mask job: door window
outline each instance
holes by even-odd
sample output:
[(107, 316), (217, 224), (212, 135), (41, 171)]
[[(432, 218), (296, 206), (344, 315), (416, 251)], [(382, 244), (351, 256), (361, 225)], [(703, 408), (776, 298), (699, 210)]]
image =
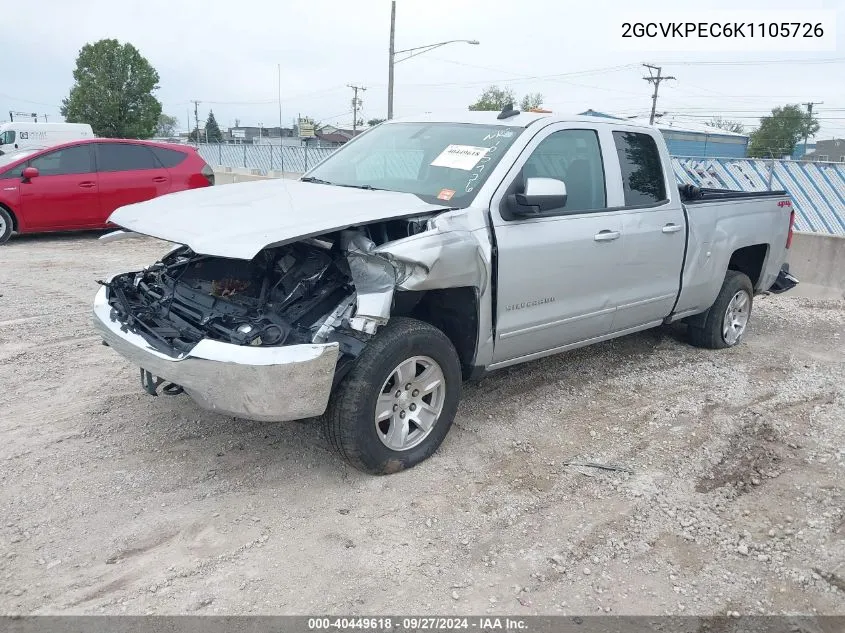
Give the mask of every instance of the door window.
[(566, 130), (553, 133), (542, 141), (527, 160), (522, 170), (523, 178), (538, 177), (551, 178), (564, 181), (567, 191), (565, 207), (548, 213), (586, 211), (606, 208), (605, 179), (601, 153), (597, 133), (593, 130)]
[(5, 144), (14, 144), (16, 136), (16, 132), (12, 130), (8, 130), (0, 134), (0, 145)]
[(29, 165), (38, 169), (40, 176), (47, 176), (68, 175), (90, 173), (94, 171), (92, 165), (90, 149), (87, 145), (68, 147), (45, 154), (30, 161)]
[(654, 138), (647, 134), (617, 131), (613, 135), (622, 174), (625, 207), (657, 204), (666, 200), (666, 192), (661, 157)]
[(98, 171), (103, 172), (113, 172), (158, 169), (160, 165), (152, 152), (146, 146), (124, 143), (99, 143), (98, 148)]

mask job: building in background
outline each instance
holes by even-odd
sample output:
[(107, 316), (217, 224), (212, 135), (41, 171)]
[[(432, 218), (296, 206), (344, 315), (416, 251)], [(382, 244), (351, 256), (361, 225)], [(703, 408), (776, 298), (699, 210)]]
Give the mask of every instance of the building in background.
[[(689, 156), (703, 158), (721, 157), (726, 158), (745, 158), (749, 139), (748, 135), (731, 132), (702, 123), (684, 121), (663, 115), (654, 124), (662, 133), (672, 156)], [(620, 117), (588, 109), (583, 115), (631, 121), (640, 124), (649, 124), (649, 117)]]
[(811, 150), (808, 145), (808, 152), (801, 158), (804, 160), (820, 162), (836, 162), (845, 163), (845, 139), (832, 139), (830, 140), (816, 141)]
[(338, 147), (344, 144), (359, 134), (364, 130), (356, 130), (354, 134), (352, 130), (338, 128), (334, 126), (327, 125), (320, 128), (316, 133), (316, 137), (320, 143), (320, 147)]
[(239, 126), (230, 128), (223, 133), (224, 142), (239, 144), (258, 144), (270, 140), (275, 139), (274, 144), (279, 145), (279, 139), (293, 139), (296, 135), (295, 130), (291, 128), (270, 127), (256, 126)]

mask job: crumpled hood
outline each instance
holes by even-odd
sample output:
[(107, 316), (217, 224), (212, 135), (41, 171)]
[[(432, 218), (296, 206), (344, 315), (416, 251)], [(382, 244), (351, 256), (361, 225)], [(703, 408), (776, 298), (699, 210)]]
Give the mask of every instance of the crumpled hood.
[(151, 200), (122, 207), (112, 213), (108, 221), (131, 231), (190, 246), (194, 253), (249, 260), (267, 246), (278, 245), (365, 223), (426, 214), (450, 208), (426, 203), (413, 194), (383, 191), (372, 191), (282, 179), (269, 179), (244, 183), (220, 185), (165, 195)]

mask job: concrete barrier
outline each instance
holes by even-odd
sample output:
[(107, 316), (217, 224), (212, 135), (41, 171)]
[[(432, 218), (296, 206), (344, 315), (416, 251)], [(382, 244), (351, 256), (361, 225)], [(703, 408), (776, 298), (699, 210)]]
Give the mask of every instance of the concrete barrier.
[(259, 170), (255, 169), (235, 168), (220, 166), (214, 167), (215, 181), (216, 185), (229, 184), (274, 178), (297, 179), (302, 175), (298, 173), (294, 173), (274, 171), (264, 174)]
[(788, 254), (790, 270), (801, 282), (790, 294), (820, 298), (845, 298), (845, 237), (802, 232), (795, 232)]

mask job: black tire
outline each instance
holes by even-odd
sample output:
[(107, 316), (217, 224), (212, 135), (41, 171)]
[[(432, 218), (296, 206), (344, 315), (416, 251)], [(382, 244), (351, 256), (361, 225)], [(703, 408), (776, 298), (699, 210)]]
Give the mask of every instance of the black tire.
[(748, 315), (750, 319), (753, 302), (753, 285), (748, 276), (740, 272), (728, 270), (721, 289), (715, 301), (708, 311), (690, 319), (688, 329), (689, 342), (694, 346), (711, 349), (723, 349), (735, 346), (741, 342), (744, 331), (734, 342), (728, 342), (723, 333), (723, 322), (729, 305), (734, 296), (741, 291), (745, 291), (748, 296)]
[(0, 206), (0, 224), (3, 228), (0, 231), (0, 244), (4, 244), (9, 240), (13, 231), (13, 220), (10, 213), (4, 208)]
[[(452, 344), (445, 334), (430, 324), (413, 319), (397, 317), (390, 320), (367, 345), (344, 380), (336, 387), (323, 420), (324, 433), (334, 449), (353, 466), (367, 473), (379, 475), (392, 474), (414, 466), (431, 456), (439, 447), (452, 425), (460, 397), (462, 382), (460, 362)], [(406, 450), (393, 450), (382, 442), (376, 428), (375, 411), (382, 387), (402, 362), (417, 356), (425, 356), (435, 361), (443, 373), (445, 390), (442, 409), (427, 435), (415, 446)]]

